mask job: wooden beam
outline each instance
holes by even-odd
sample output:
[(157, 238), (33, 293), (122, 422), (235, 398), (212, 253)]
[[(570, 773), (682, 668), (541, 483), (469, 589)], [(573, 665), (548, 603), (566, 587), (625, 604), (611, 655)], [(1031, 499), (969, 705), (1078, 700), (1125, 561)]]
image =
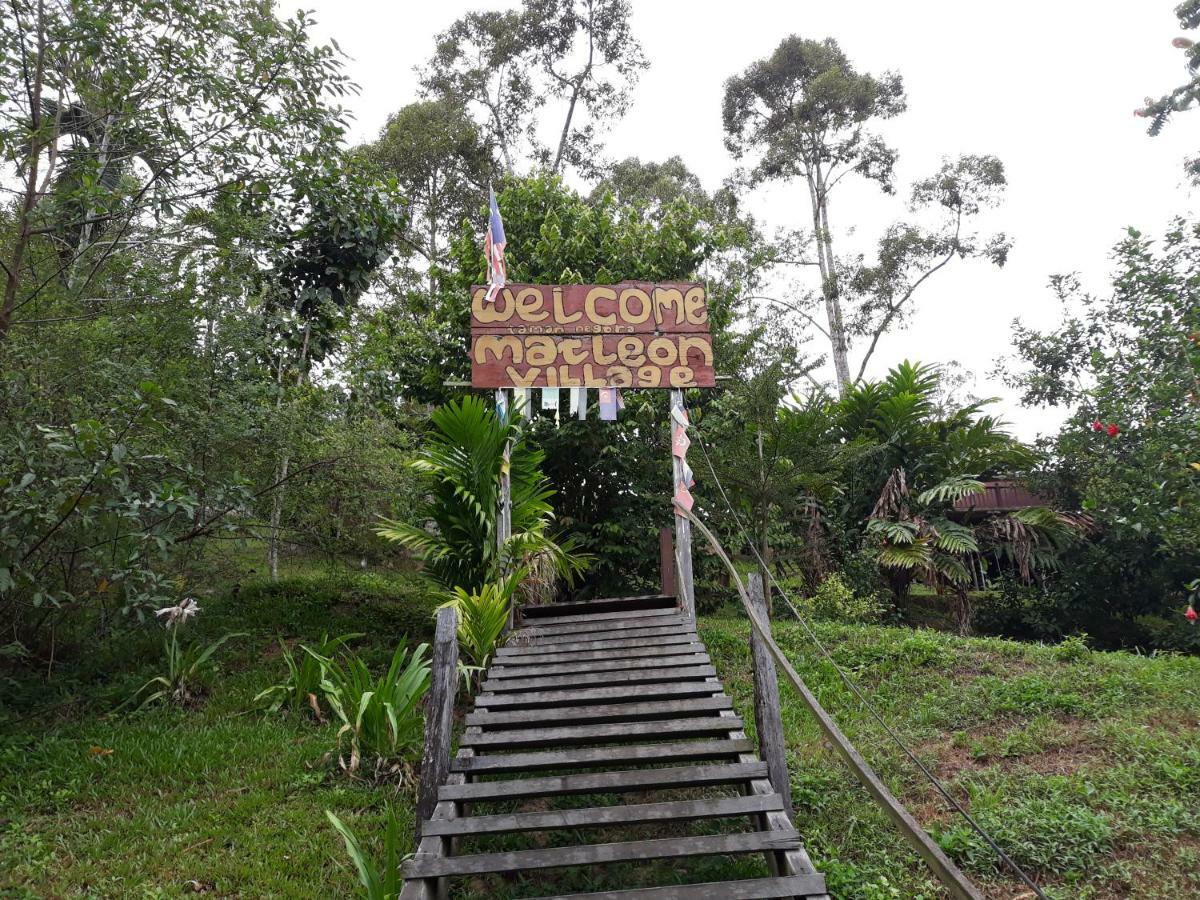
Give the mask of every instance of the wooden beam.
[(457, 614), (453, 607), (447, 606), (440, 609), (437, 613), (429, 689), (426, 700), (426, 720), (421, 771), (422, 775), (417, 807), (417, 829), (419, 838), (421, 823), (432, 814), (437, 803), (437, 791), (445, 781), (450, 769), (453, 711), (457, 682)]
[(771, 900), (775, 898), (816, 898), (825, 894), (824, 875), (810, 874), (744, 880), (733, 882), (716, 882), (583, 893), (542, 898), (542, 900)]
[(710, 664), (697, 666), (586, 673), (541, 677), (502, 679), (488, 679), (481, 684), (481, 691), (490, 692), (532, 691), (613, 685), (629, 685), (664, 682), (674, 683), (705, 679), (715, 675), (715, 670)]
[(619, 659), (605, 659), (568, 663), (533, 665), (493, 665), (488, 672), (489, 678), (522, 678), (600, 672), (610, 672), (711, 664), (711, 660), (707, 653), (688, 652), (665, 656), (635, 657)]
[[(693, 581), (691, 525), (687, 517), (675, 514), (675, 548), (676, 590), (681, 610), (685, 616), (694, 620), (695, 614), (694, 586)], [(682, 482), (683, 468), (680, 460), (671, 453), (673, 478), (670, 494), (674, 497), (677, 486)], [(674, 388), (670, 394), (670, 409), (684, 409), (683, 394), (681, 389)], [(670, 446), (675, 427), (673, 420), (669, 414), (668, 446)]]
[(720, 716), (700, 716), (642, 721), (514, 729), (485, 733), (480, 729), (468, 730), (460, 740), (460, 746), (477, 748), (491, 752), (506, 749), (611, 743), (637, 738), (649, 739), (712, 736), (730, 736), (745, 738), (744, 734), (738, 733), (743, 726), (742, 720), (728, 710)]
[[(783, 799), (786, 810), (790, 816), (793, 812), (785, 740), (781, 715), (780, 699), (775, 666), (768, 647), (757, 632), (751, 629), (751, 646), (753, 670), (755, 720), (761, 757), (767, 763), (771, 782)], [(751, 604), (766, 622), (770, 618), (760, 573), (750, 573), (748, 577), (748, 594)]]
[(752, 750), (752, 744), (746, 740), (713, 739), (607, 747), (578, 748), (557, 750), (468, 756), (451, 761), (453, 770), (477, 774), (520, 771), (552, 770), (646, 763), (659, 763), (704, 760), (727, 760)]
[(592, 706), (568, 706), (527, 710), (471, 712), (466, 717), (466, 725), (487, 728), (529, 725), (546, 725), (565, 722), (626, 722), (638, 719), (652, 719), (715, 713), (723, 709), (733, 708), (728, 696), (717, 696), (627, 703), (603, 704)]

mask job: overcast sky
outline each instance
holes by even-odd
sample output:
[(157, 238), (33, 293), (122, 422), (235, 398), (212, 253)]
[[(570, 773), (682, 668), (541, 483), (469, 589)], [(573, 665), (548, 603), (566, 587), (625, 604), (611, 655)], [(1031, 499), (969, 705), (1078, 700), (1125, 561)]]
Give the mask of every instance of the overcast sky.
[[(1012, 318), (1048, 328), (1060, 311), (1046, 284), (1053, 273), (1078, 271), (1096, 292), (1104, 291), (1111, 248), (1129, 225), (1157, 235), (1174, 215), (1195, 210), (1198, 195), (1182, 179), (1182, 160), (1200, 149), (1200, 112), (1178, 117), (1161, 137), (1150, 139), (1133, 111), (1147, 94), (1157, 96), (1184, 81), (1183, 54), (1169, 45), (1177, 33), (1172, 0), (1011, 0), (1004, 4), (942, 0), (839, 0), (832, 2), (633, 0), (634, 28), (651, 64), (640, 80), (631, 113), (608, 132), (606, 156), (661, 160), (677, 154), (713, 189), (735, 166), (723, 146), (720, 110), (723, 80), (770, 53), (786, 35), (836, 39), (860, 71), (897, 71), (904, 77), (910, 109), (882, 130), (900, 153), (898, 173), (901, 186), (935, 170), (944, 155), (991, 152), (1005, 161), (1009, 183), (1007, 198), (980, 226), (1009, 233), (1016, 245), (1003, 271), (979, 262), (954, 263), (923, 288), (912, 326), (884, 338), (867, 374), (877, 375), (902, 358), (931, 362), (957, 361), (977, 375), (975, 394), (1003, 396), (1002, 412), (1025, 439), (1055, 427), (1059, 413), (1022, 409), (988, 373), (1009, 350)], [(389, 113), (418, 97), (413, 67), (429, 58), (435, 35), (468, 9), (503, 9), (516, 3), (394, 0), (310, 0), (322, 38), (334, 37), (350, 58), (347, 69), (363, 90), (347, 103), (355, 115), (354, 141), (374, 138)], [(842, 247), (865, 246), (905, 211), (902, 198), (883, 198), (871, 187), (848, 186), (836, 193), (830, 216), (835, 229), (855, 228)], [(804, 225), (809, 200), (799, 184), (758, 191), (750, 207), (766, 226)]]

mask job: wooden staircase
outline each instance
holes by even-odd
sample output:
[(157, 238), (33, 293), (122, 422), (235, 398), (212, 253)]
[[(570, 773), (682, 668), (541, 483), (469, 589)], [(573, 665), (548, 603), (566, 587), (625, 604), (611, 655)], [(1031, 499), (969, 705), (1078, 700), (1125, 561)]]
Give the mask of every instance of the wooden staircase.
[[(420, 849), (404, 864), (403, 900), (471, 894), (493, 898), (533, 892), (538, 896), (633, 900), (737, 900), (743, 898), (826, 897), (823, 877), (815, 872), (778, 794), (724, 691), (692, 621), (679, 613), (674, 598), (655, 596), (611, 599), (527, 608), (507, 647), (499, 650), (486, 676), (432, 815), (422, 823)], [(689, 882), (689, 871), (712, 871), (704, 857), (762, 856), (761, 873), (733, 880), (638, 886), (665, 878)], [(613, 885), (613, 889), (554, 895), (557, 878), (532, 872), (588, 866), (587, 874), (572, 883)], [(602, 867), (620, 867), (615, 877)], [(500, 876), (502, 883), (479, 881)]]

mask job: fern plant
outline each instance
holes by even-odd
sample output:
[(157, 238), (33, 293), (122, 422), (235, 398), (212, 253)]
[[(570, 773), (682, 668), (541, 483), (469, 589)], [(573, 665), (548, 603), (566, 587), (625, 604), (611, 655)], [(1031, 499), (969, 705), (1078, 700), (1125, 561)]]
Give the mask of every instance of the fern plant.
[(364, 759), (373, 759), (377, 770), (389, 762), (412, 753), (420, 746), (423, 724), (420, 703), (429, 687), (430, 673), (427, 643), (410, 650), (404, 639), (396, 649), (387, 670), (377, 678), (373, 677), (364, 661), (356, 654), (345, 654), (342, 662), (305, 648), (321, 665), (320, 687), (327, 703), (341, 724), (337, 734), (338, 764), (351, 775), (359, 771)]

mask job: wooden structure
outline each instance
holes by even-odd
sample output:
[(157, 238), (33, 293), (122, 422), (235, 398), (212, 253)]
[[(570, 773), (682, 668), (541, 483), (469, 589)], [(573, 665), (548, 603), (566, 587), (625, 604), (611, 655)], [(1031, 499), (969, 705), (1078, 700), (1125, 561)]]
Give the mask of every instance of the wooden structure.
[[(697, 857), (756, 854), (766, 859), (762, 876), (731, 881), (653, 886), (623, 874), (620, 889), (571, 895), (596, 900), (735, 900), (739, 898), (825, 897), (824, 878), (815, 872), (764, 762), (758, 760), (695, 628), (694, 619), (682, 614), (675, 597), (650, 596), (567, 603), (526, 609), (508, 646), (500, 649), (485, 678), (443, 785), (436, 785), (436, 805), (422, 823), (419, 851), (404, 864), (403, 900), (424, 900), (452, 896), (456, 880), (502, 873), (513, 879), (542, 870), (675, 860), (680, 878)], [(431, 697), (431, 716), (445, 709), (446, 697)], [(493, 850), (498, 835), (520, 847)], [(685, 823), (703, 823), (699, 833), (680, 834)], [(624, 830), (632, 836), (611, 840)], [(647, 827), (661, 835), (646, 837)]]

